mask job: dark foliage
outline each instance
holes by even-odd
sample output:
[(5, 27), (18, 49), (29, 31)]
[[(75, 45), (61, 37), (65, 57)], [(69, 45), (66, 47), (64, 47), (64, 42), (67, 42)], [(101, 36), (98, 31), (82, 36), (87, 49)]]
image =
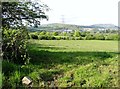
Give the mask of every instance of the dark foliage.
[[(16, 28), (20, 27), (24, 25), (34, 25), (36, 28), (39, 24), (40, 26), (40, 21), (42, 18), (47, 19), (49, 18), (45, 15), (45, 11), (50, 9), (47, 7), (49, 6), (42, 4), (30, 2), (28, 2), (22, 1), (24, 2), (19, 1), (21, 2), (2, 2), (2, 26), (4, 27), (8, 27), (8, 28), (12, 27), (16, 27)], [(26, 22), (27, 24), (24, 23)]]

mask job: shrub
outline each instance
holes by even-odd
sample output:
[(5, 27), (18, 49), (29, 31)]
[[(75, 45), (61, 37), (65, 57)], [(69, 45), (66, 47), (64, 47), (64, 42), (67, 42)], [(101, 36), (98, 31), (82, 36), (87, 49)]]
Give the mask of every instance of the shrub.
[(74, 34), (75, 37), (80, 37), (80, 35), (81, 35), (79, 31), (75, 31)]
[(95, 37), (96, 40), (105, 40), (105, 39), (104, 35), (100, 34), (96, 34)]
[(50, 36), (51, 35), (50, 32), (46, 32), (46, 34), (44, 35)]
[(53, 32), (53, 36), (57, 36), (58, 34), (58, 32)]
[(43, 31), (42, 32), (41, 31), (39, 35), (45, 35), (47, 33)]
[(28, 56), (26, 46), (27, 48), (27, 35), (28, 37), (27, 32), (25, 29), (20, 29), (16, 30), (3, 28), (2, 34), (3, 42), (2, 48), (3, 56), (3, 60), (8, 60), (6, 61), (15, 63), (20, 64), (24, 64), (28, 62), (29, 58)]
[(45, 39), (45, 36), (44, 35), (40, 36), (39, 34), (38, 39), (41, 40)]
[(66, 40), (67, 38), (68, 37), (63, 37), (65, 36), (61, 37), (62, 40)]
[(56, 38), (56, 40), (60, 40), (61, 38), (62, 37), (58, 36), (54, 38)]
[(82, 32), (81, 35), (83, 37), (87, 36), (86, 35), (86, 32)]
[(87, 40), (94, 40), (96, 38), (92, 35), (88, 35), (84, 38)]
[(51, 40), (52, 39), (51, 36), (42, 35), (40, 36), (39, 34), (39, 40)]
[(108, 40), (118, 40), (119, 38), (117, 34), (110, 34), (108, 35), (107, 35), (105, 39)]
[(62, 33), (63, 36), (67, 36), (67, 33), (65, 32)]
[(33, 33), (31, 35), (30, 33), (30, 38), (33, 39), (38, 39), (38, 35)]
[(56, 40), (56, 37), (52, 36), (51, 35), (51, 40)]

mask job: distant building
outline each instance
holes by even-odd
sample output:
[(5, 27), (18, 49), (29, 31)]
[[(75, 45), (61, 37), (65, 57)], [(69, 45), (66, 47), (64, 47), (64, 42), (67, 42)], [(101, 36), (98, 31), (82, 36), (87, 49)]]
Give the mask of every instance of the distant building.
[(74, 30), (68, 29), (62, 29), (62, 33), (63, 32), (69, 33), (73, 31)]
[(89, 31), (93, 30), (93, 28), (83, 28), (84, 31)]

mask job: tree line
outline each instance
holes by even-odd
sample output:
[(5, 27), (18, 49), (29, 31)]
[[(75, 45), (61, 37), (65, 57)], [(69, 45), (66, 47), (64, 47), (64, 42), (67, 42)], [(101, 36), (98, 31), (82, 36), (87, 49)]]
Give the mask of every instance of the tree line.
[(117, 33), (91, 33), (87, 31), (83, 32), (78, 31), (68, 32), (50, 32), (42, 31), (40, 32), (29, 32), (29, 34), (28, 38), (31, 39), (47, 40), (119, 40), (119, 37)]

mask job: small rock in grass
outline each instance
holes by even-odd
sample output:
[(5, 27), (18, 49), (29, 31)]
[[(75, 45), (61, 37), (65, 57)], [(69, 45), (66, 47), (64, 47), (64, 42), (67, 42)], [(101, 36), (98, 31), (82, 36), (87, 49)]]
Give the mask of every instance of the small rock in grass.
[(22, 83), (23, 84), (24, 84), (28, 86), (32, 84), (32, 79), (30, 77), (26, 76), (24, 78), (23, 76)]

